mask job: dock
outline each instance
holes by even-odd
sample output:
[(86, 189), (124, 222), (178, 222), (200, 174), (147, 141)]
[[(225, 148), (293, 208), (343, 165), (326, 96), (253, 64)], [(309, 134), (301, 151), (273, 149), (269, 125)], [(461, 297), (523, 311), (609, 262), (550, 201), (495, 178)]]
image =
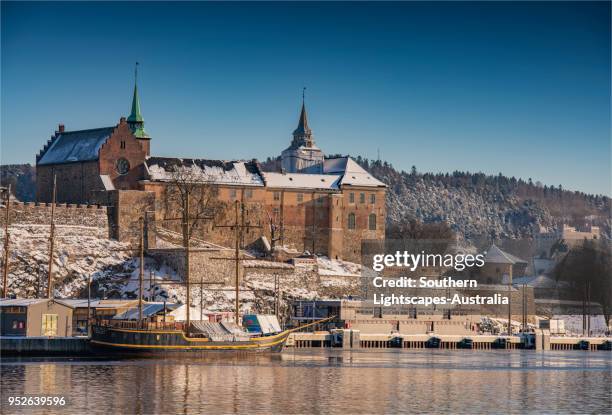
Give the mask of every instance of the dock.
[(2, 356), (72, 356), (87, 355), (91, 353), (88, 337), (44, 337), (0, 336), (0, 348)]
[(487, 350), (498, 349), (566, 350), (611, 351), (612, 337), (570, 337), (552, 336), (545, 330), (539, 330), (535, 333), (511, 336), (503, 335), (442, 335), (433, 333), (427, 334), (379, 334), (361, 333), (357, 330), (346, 329), (335, 332), (297, 332), (290, 335), (286, 346), (296, 348), (323, 348), (338, 347), (346, 349), (387, 349), (391, 348), (412, 349), (423, 349), (427, 348), (448, 349), (452, 350), (457, 349)]

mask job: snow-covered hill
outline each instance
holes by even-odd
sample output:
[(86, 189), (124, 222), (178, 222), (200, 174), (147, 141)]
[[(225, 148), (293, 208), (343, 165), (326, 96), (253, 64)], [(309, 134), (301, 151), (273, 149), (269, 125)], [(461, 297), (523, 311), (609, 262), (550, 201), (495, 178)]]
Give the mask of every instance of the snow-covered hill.
[[(140, 263), (137, 252), (132, 250), (129, 245), (108, 239), (105, 231), (98, 228), (79, 226), (57, 226), (53, 270), (54, 294), (55, 298), (86, 298), (88, 279), (92, 278), (92, 298), (136, 298), (138, 294)], [(43, 225), (16, 224), (9, 227), (10, 243), (9, 294), (21, 298), (32, 298), (46, 295), (49, 251), (49, 226)], [(319, 288), (306, 283), (308, 270), (297, 267), (294, 275), (283, 277), (280, 282), (281, 298), (280, 304), (282, 313), (288, 313), (289, 300), (298, 299), (331, 298), (355, 294), (358, 290), (360, 266), (356, 264), (319, 257), (318, 265), (321, 282)], [(186, 289), (180, 283), (183, 279), (171, 267), (150, 257), (145, 257), (144, 276), (144, 297), (153, 301), (186, 302)], [(264, 270), (259, 273), (251, 273), (241, 288), (241, 306), (244, 311), (272, 311), (275, 300), (274, 276)], [(204, 308), (214, 311), (234, 311), (234, 286), (199, 289), (196, 285), (191, 291), (192, 305), (199, 306), (201, 299)], [(4, 242), (4, 232), (0, 228), (0, 242)]]

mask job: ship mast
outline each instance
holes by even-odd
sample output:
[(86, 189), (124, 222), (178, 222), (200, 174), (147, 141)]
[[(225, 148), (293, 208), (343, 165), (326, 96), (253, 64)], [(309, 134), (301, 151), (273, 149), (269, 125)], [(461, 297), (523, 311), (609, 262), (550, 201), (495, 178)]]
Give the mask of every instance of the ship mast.
[(51, 207), (51, 222), (50, 226), (49, 249), (48, 278), (47, 291), (47, 298), (52, 298), (52, 276), (53, 268), (54, 250), (55, 228), (54, 216), (55, 212), (56, 198), (56, 176), (54, 173), (53, 180), (52, 202)]
[(240, 289), (239, 285), (240, 279), (240, 262), (243, 258), (240, 258), (240, 242), (242, 238), (242, 233), (244, 229), (260, 228), (263, 226), (257, 225), (252, 225), (248, 222), (245, 224), (241, 224), (240, 217), (240, 210), (244, 211), (244, 205), (241, 201), (237, 200), (235, 202), (235, 217), (234, 224), (230, 225), (217, 225), (214, 227), (225, 228), (229, 228), (234, 230), (235, 238), (235, 249), (234, 258), (213, 258), (211, 259), (226, 260), (231, 260), (235, 261), (235, 320), (236, 324), (239, 324), (240, 318), (240, 302), (239, 295)]
[(8, 299), (8, 282), (9, 256), (9, 245), (10, 241), (9, 234), (10, 208), (10, 201), (11, 185), (9, 184), (7, 188), (6, 203), (6, 212), (5, 225), (4, 256), (3, 279), (3, 297)]
[(139, 281), (139, 326), (142, 327), (143, 319), (143, 299), (144, 277), (144, 221), (143, 217), (139, 217), (140, 227), (140, 258)]

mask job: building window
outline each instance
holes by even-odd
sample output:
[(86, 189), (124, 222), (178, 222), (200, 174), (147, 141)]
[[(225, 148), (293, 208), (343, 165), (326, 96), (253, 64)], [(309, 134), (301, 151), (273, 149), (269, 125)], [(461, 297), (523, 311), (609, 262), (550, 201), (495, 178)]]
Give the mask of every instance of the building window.
[(58, 314), (42, 314), (42, 331), (41, 335), (46, 337), (47, 336), (57, 336), (58, 322)]
[(369, 230), (376, 230), (376, 214), (371, 214), (369, 215), (368, 224)]
[(356, 227), (356, 221), (355, 214), (353, 213), (349, 213), (348, 218), (348, 229), (355, 229)]
[(297, 196), (297, 201), (298, 203), (302, 203), (303, 202), (304, 194), (302, 193), (298, 193)]
[(280, 215), (280, 209), (278, 208), (273, 208), (273, 214), (276, 216)]
[(355, 194), (351, 192), (350, 194), (349, 192), (349, 203), (355, 203)]
[(251, 199), (253, 197), (253, 193), (252, 189), (248, 189), (245, 191), (245, 195), (247, 199)]
[(281, 197), (281, 193), (277, 191), (276, 190), (273, 194), (273, 197), (274, 201), (280, 201)]
[(366, 202), (365, 193), (360, 193), (360, 203), (363, 204)]
[(116, 163), (116, 170), (119, 175), (124, 175), (128, 173), (130, 169), (130, 166), (129, 161), (124, 158), (119, 158)]
[(236, 189), (231, 189), (230, 192), (230, 198), (232, 199), (236, 199), (237, 195), (237, 193)]
[(125, 141), (121, 141), (120, 143), (120, 147), (121, 149), (125, 149), (126, 148)]
[(370, 202), (371, 204), (375, 204), (376, 202), (376, 194), (372, 193), (371, 195), (370, 193)]
[(324, 198), (322, 197), (320, 197), (316, 199), (316, 202), (318, 205), (322, 205), (324, 201)]

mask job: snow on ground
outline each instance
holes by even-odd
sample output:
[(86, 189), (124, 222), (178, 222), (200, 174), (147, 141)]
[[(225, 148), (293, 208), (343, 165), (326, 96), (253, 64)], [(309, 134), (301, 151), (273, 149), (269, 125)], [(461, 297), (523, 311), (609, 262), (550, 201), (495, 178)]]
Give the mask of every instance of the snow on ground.
[[(56, 226), (53, 275), (55, 296), (59, 298), (84, 298), (87, 294), (87, 281), (92, 276), (92, 297), (121, 298), (137, 298), (139, 289), (140, 261), (138, 257), (133, 258), (129, 244), (108, 239), (105, 231), (94, 227), (72, 226)], [(10, 252), (9, 293), (20, 298), (32, 298), (46, 294), (48, 260), (49, 256), (49, 225), (14, 225), (9, 228), (10, 240)], [(360, 268), (359, 264), (319, 257), (317, 261), (319, 277), (312, 275), (312, 269), (296, 266), (294, 274), (281, 278), (279, 298), (281, 313), (288, 313), (290, 299), (340, 298), (355, 294), (358, 287)], [(152, 301), (186, 302), (186, 289), (180, 283), (183, 278), (167, 265), (146, 257), (144, 265), (144, 297)], [(240, 298), (242, 312), (269, 312), (274, 309), (275, 300), (274, 275), (263, 268), (260, 272), (250, 275), (241, 288)], [(235, 298), (234, 285), (213, 288), (194, 285), (191, 290), (191, 302), (195, 307), (201, 305), (211, 311), (233, 311)], [(0, 241), (4, 240), (4, 233), (0, 230)], [(168, 247), (174, 245), (169, 241)]]
[[(75, 296), (82, 290), (86, 289), (89, 275), (98, 276), (97, 272), (124, 263), (128, 257), (128, 252), (124, 251), (128, 245), (107, 239), (104, 231), (98, 228), (79, 226), (56, 226), (53, 275), (56, 296), (61, 297)], [(49, 225), (15, 225), (9, 227), (10, 240), (9, 245), (9, 293), (22, 297), (35, 297), (46, 292), (49, 256)], [(0, 230), (0, 237), (4, 246), (4, 230)]]
[(317, 257), (317, 261), (319, 268), (319, 274), (321, 275), (344, 276), (356, 276), (360, 275), (361, 269), (361, 265), (355, 263), (339, 260), (332, 260), (324, 256), (320, 256), (322, 257)]
[[(583, 332), (583, 315), (565, 315), (554, 315), (552, 319), (559, 319), (564, 321), (566, 335), (581, 335)], [(592, 315), (590, 318), (590, 327), (591, 335), (596, 336), (600, 336), (605, 334), (607, 330), (604, 315)]]

